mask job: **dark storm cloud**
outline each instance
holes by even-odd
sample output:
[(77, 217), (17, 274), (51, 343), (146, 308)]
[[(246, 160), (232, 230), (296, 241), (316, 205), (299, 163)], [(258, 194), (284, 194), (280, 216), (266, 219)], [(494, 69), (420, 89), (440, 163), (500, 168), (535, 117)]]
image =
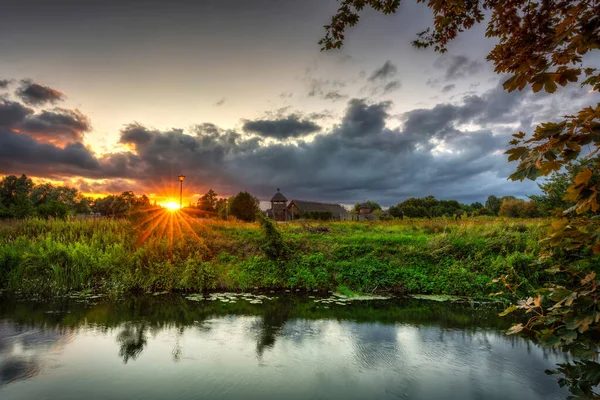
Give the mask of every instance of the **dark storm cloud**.
[[(545, 117), (557, 109), (566, 112), (580, 104), (550, 104), (547, 97), (516, 92), (508, 93), (499, 85), (485, 94), (464, 96), (458, 102), (439, 104), (429, 109), (416, 109), (400, 115), (401, 127), (390, 128), (387, 123), (392, 120), (392, 103), (388, 101), (370, 101), (366, 99), (350, 99), (338, 123), (325, 131), (317, 132), (319, 126), (297, 114), (245, 122), (244, 130), (260, 133), (260, 137), (249, 136), (208, 123), (199, 124), (186, 131), (181, 129), (157, 130), (136, 123), (125, 126), (121, 132), (121, 142), (128, 145), (131, 151), (96, 156), (79, 143), (69, 144), (63, 149), (5, 129), (0, 132), (0, 173), (24, 172), (38, 176), (77, 176), (97, 179), (136, 180), (137, 192), (154, 192), (158, 182), (172, 182), (174, 177), (183, 172), (189, 189), (212, 187), (219, 193), (230, 194), (242, 190), (248, 190), (262, 199), (268, 199), (277, 187), (281, 187), (286, 197), (348, 203), (371, 199), (389, 206), (408, 197), (421, 197), (431, 194), (441, 198), (455, 198), (464, 202), (483, 201), (489, 194), (522, 196), (537, 190), (533, 182), (517, 183), (507, 182), (506, 178), (515, 168), (503, 153), (512, 133), (520, 129), (531, 132), (533, 119)], [(295, 142), (279, 141), (265, 143), (264, 137), (286, 138), (295, 137)], [(309, 132), (315, 134), (310, 140), (302, 137)]]
[(445, 70), (445, 75), (444, 77), (446, 81), (462, 78), (473, 75), (479, 72), (483, 69), (483, 64), (478, 61), (469, 59), (469, 58), (463, 55), (452, 55), (444, 54), (437, 59), (434, 64), (434, 68)]
[(455, 89), (456, 85), (454, 84), (450, 84), (445, 86), (441, 89), (442, 93), (446, 93), (451, 91)]
[(80, 143), (69, 143), (63, 148), (47, 143), (42, 143), (29, 136), (0, 127), (0, 170), (4, 173), (23, 173), (45, 177), (60, 175), (89, 175), (100, 169), (100, 164), (92, 152)]
[(26, 134), (41, 141), (64, 145), (65, 143), (80, 142), (83, 140), (83, 135), (91, 130), (91, 124), (87, 116), (86, 116), (78, 110), (71, 110), (60, 108), (56, 108), (52, 110), (43, 110), (39, 113), (34, 113), (34, 110), (19, 103), (6, 100), (0, 100), (0, 126), (13, 131)]
[(8, 88), (8, 87), (12, 81), (7, 79), (0, 79), (0, 89), (4, 89)]
[(268, 137), (282, 140), (290, 138), (296, 138), (308, 135), (318, 131), (322, 128), (315, 123), (309, 120), (301, 120), (298, 115), (293, 114), (281, 119), (269, 120), (264, 119), (260, 120), (246, 121), (243, 126), (243, 130), (248, 133), (252, 133), (262, 137)]
[(126, 126), (121, 132), (120, 143), (142, 145), (148, 142), (153, 138), (153, 134), (140, 124), (134, 123)]
[(19, 126), (19, 130), (41, 141), (56, 143), (61, 144), (82, 141), (84, 133), (91, 131), (91, 123), (88, 117), (76, 109), (71, 110), (60, 108), (56, 108), (50, 111), (44, 110), (39, 114), (32, 115), (25, 119)]
[(5, 128), (10, 129), (16, 128), (16, 125), (23, 121), (26, 117), (34, 113), (33, 110), (19, 103), (0, 99), (0, 126)]
[(373, 82), (382, 80), (386, 80), (396, 75), (397, 71), (397, 67), (389, 60), (384, 63), (384, 65), (377, 69), (369, 76), (368, 81)]
[(22, 101), (29, 105), (36, 106), (42, 106), (48, 104), (54, 104), (65, 99), (66, 97), (64, 93), (50, 87), (41, 85), (28, 79), (26, 79), (21, 81), (21, 86), (17, 89), (16, 94)]

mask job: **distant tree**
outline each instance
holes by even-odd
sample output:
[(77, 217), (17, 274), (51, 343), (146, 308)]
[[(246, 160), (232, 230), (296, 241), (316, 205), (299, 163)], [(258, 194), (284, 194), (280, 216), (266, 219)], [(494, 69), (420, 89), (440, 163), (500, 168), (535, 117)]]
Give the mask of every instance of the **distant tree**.
[(475, 202), (471, 204), (470, 207), (473, 210), (478, 210), (484, 207), (484, 205), (479, 202)]
[(217, 193), (210, 189), (209, 191), (200, 197), (197, 203), (197, 208), (207, 213), (214, 214), (217, 210), (217, 201), (218, 203)]
[(499, 211), (499, 216), (503, 217), (516, 218), (532, 218), (539, 217), (540, 213), (538, 209), (536, 204), (532, 201), (527, 202), (521, 199), (512, 199), (508, 199), (503, 201)]
[(362, 205), (366, 204), (370, 207), (371, 211), (372, 212), (376, 210), (380, 210), (383, 208), (376, 202), (367, 200), (367, 201), (360, 203), (356, 203), (354, 206), (352, 211), (355, 213), (359, 212)]
[(17, 177), (13, 175), (5, 176), (0, 182), (0, 216), (12, 218), (23, 218), (34, 215), (35, 210), (29, 197), (34, 186), (32, 180), (24, 175)]
[(231, 214), (242, 221), (251, 222), (255, 220), (257, 212), (260, 212), (259, 204), (259, 200), (248, 192), (244, 191), (239, 193), (233, 197), (230, 201), (230, 210)]
[(218, 198), (216, 202), (215, 208), (219, 219), (226, 219), (228, 211), (227, 209), (228, 205), (228, 200), (225, 198)]
[(485, 206), (485, 208), (489, 210), (493, 215), (498, 215), (502, 202), (499, 198), (494, 195), (490, 195), (486, 201)]
[(151, 205), (149, 197), (147, 195), (143, 194), (143, 195), (136, 197), (135, 202), (135, 206), (138, 208), (149, 208)]
[(474, 216), (494, 216), (494, 213), (486, 207), (485, 207), (475, 210), (473, 213)]
[(502, 202), (498, 215), (502, 217), (517, 218), (521, 217), (521, 211), (523, 200), (506, 200)]
[(47, 219), (50, 217), (60, 219), (66, 219), (69, 214), (70, 210), (67, 204), (66, 204), (54, 199), (41, 203), (37, 208), (37, 212), (40, 217)]
[(130, 203), (127, 201), (131, 198), (127, 195), (125, 196), (119, 195), (120, 196), (110, 195), (103, 198), (97, 199), (95, 202), (94, 211), (98, 212), (102, 215), (112, 217), (124, 217), (130, 209)]
[(551, 174), (545, 182), (537, 184), (542, 191), (543, 195), (529, 195), (528, 197), (535, 202), (541, 213), (545, 215), (552, 214), (556, 214), (561, 215), (563, 211), (568, 209), (574, 206), (576, 202), (565, 200), (568, 187), (574, 184), (577, 175), (586, 168), (593, 167), (593, 163), (588, 160), (578, 160), (576, 163), (566, 166), (565, 170), (557, 171)]

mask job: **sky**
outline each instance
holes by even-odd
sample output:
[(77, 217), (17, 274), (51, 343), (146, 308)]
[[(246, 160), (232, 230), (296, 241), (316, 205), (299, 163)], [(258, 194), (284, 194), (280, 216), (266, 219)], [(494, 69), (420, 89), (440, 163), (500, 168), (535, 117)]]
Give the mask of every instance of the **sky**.
[(503, 91), (502, 82), (508, 77), (497, 75), (485, 58), (495, 42), (484, 37), (485, 24), (460, 35), (443, 55), (411, 46), (411, 40), (432, 23), (432, 13), (425, 5), (405, 0), (396, 15), (387, 16), (370, 10), (364, 13), (359, 24), (348, 32), (343, 49), (321, 53), (318, 42), (337, 7), (336, 0), (92, 1), (4, 0), (0, 24), (0, 175), (25, 174), (37, 180), (78, 187), (84, 194), (96, 196), (131, 190), (161, 199), (178, 196), (178, 175), (184, 174), (184, 204), (211, 188), (224, 197), (246, 190), (267, 202), (279, 187), (288, 198), (350, 204), (372, 199), (387, 207), (411, 197), (432, 196), (464, 202), (484, 201), (489, 195), (522, 197), (539, 192), (536, 182), (514, 182), (506, 180), (516, 167), (503, 153), (512, 134), (520, 130), (531, 132), (537, 123), (551, 120), (599, 100), (599, 95), (575, 87), (559, 88), (557, 94)]

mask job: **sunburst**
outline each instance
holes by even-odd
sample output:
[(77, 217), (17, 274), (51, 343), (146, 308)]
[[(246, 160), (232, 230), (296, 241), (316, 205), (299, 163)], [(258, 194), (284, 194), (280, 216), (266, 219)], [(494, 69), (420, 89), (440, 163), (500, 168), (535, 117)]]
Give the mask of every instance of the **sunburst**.
[(169, 201), (169, 202), (159, 204), (170, 211), (176, 211), (180, 209), (180, 205), (177, 203), (173, 201)]

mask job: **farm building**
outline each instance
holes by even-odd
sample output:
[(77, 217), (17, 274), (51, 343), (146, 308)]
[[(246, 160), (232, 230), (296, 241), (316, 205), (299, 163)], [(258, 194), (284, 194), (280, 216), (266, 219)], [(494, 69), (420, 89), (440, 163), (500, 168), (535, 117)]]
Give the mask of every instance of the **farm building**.
[(266, 215), (276, 221), (287, 221), (299, 218), (325, 219), (330, 220), (350, 220), (350, 215), (346, 209), (339, 204), (299, 200), (294, 199), (287, 203), (287, 199), (277, 188), (277, 193), (271, 198), (271, 209), (266, 211)]

